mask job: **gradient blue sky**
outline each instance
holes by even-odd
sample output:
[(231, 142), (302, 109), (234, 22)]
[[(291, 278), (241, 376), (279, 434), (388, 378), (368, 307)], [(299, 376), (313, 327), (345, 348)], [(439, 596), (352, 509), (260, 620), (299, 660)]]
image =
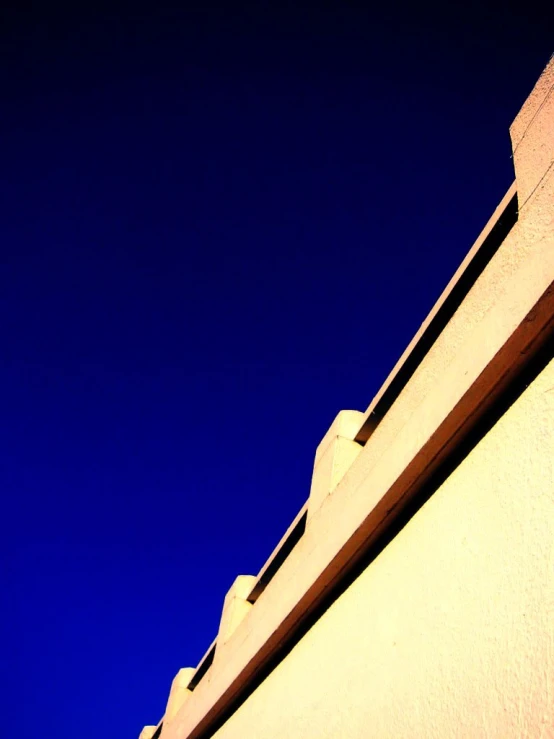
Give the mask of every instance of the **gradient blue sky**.
[(130, 738), (162, 715), (171, 680), (178, 668), (196, 664), (216, 633), (223, 597), (237, 574), (256, 573), (308, 495), (314, 449), (340, 408), (365, 409), (513, 179), (508, 128), (554, 49), (548, 23), (537, 21), (528, 4), (517, 12), (478, 4), (386, 5), (370, 10), (347, 3), (321, 3), (318, 8), (260, 2), (233, 8), (112, 3), (109, 10), (3, 7), (0, 28), (1, 65), (0, 382), (2, 403), (0, 477), (3, 498), (2, 587), (7, 618), (7, 650), (2, 662), (2, 732), (22, 739)]

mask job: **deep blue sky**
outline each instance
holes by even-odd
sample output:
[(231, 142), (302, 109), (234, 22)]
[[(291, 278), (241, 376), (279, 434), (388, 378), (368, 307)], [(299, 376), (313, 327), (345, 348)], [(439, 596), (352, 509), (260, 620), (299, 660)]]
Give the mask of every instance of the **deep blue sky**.
[(340, 408), (365, 409), (513, 179), (508, 127), (554, 49), (548, 26), (523, 7), (518, 13), (483, 10), (482, 4), (357, 9), (345, 2), (296, 11), (260, 2), (245, 10), (189, 10), (136, 4), (97, 12), (25, 9), (3, 11), (1, 26), (0, 386), (2, 390), (0, 473), (4, 512), (1, 550), (8, 646), (2, 674), (2, 732), (20, 739), (134, 738), (144, 723), (155, 723), (162, 714), (173, 674), (182, 666), (195, 665), (216, 633), (223, 597), (237, 574), (256, 573), (307, 496), (315, 447)]

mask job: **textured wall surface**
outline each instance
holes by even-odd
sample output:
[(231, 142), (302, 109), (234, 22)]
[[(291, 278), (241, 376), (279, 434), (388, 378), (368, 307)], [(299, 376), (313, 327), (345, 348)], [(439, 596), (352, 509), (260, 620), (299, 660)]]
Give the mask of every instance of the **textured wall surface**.
[(292, 651), (217, 733), (218, 739), (249, 737), (438, 737), (553, 737), (554, 729), (554, 360), (382, 553), (318, 621)]

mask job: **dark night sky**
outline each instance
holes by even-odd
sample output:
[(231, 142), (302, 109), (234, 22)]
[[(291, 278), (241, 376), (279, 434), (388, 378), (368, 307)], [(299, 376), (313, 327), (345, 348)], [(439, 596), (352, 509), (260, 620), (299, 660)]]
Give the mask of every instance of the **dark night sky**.
[(7, 659), (2, 658), (2, 732), (20, 739), (126, 739), (161, 717), (174, 672), (196, 664), (216, 633), (223, 597), (237, 574), (256, 573), (308, 495), (314, 449), (340, 408), (365, 409), (514, 178), (508, 128), (554, 49), (548, 25), (528, 11), (499, 11), (472, 3), (361, 9), (344, 2), (302, 9), (258, 3), (238, 10), (132, 5), (102, 11), (4, 8), (1, 19), (0, 384), (2, 391), (0, 482), (3, 493), (2, 590), (7, 618)]

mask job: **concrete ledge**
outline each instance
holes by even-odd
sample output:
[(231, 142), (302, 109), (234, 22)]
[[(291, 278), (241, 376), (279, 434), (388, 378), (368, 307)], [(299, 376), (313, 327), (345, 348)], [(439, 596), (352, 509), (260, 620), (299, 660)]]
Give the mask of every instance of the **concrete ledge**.
[(510, 128), (517, 177), (520, 212), (525, 213), (528, 202), (552, 167), (554, 160), (554, 63), (552, 58)]
[(165, 713), (164, 726), (173, 719), (181, 707), (192, 694), (189, 686), (195, 672), (195, 668), (183, 668), (179, 670), (172, 683)]
[(316, 451), (308, 508), (308, 522), (320, 507), (327, 496), (333, 492), (362, 449), (361, 443), (354, 441), (364, 421), (364, 413), (346, 410), (339, 412), (330, 428), (319, 445)]
[(237, 577), (225, 598), (220, 623), (214, 658), (214, 662), (218, 661), (226, 644), (242, 621), (249, 612), (252, 607), (252, 603), (247, 600), (256, 582), (256, 577), (248, 575), (243, 575)]
[[(420, 364), (427, 352), (422, 346), (430, 343), (428, 336), (436, 322), (440, 320), (442, 311), (445, 311), (463, 282), (467, 280), (475, 265), (481, 258), (482, 252), (487, 243), (506, 216), (507, 211), (517, 195), (517, 187), (515, 181), (509, 188), (452, 278), (395, 365), (382, 386), (372, 400), (365, 413), (365, 419), (356, 437), (357, 441), (365, 443), (370, 437), (398, 394), (395, 390), (396, 385), (402, 387), (412, 377), (408, 368), (410, 364)], [(404, 375), (408, 375), (408, 379), (402, 380)]]
[(258, 598), (271, 580), (281, 565), (297, 543), (303, 534), (305, 529), (305, 523), (308, 507), (308, 501), (306, 501), (289, 526), (287, 530), (260, 571), (257, 576), (255, 585), (252, 589), (248, 598), (249, 602), (255, 603)]
[(148, 725), (143, 728), (139, 736), (139, 739), (152, 739), (158, 727), (156, 726), (152, 726)]
[(340, 437), (350, 440), (355, 440), (365, 419), (365, 414), (359, 411), (351, 410), (342, 410), (337, 415), (323, 438), (316, 449), (315, 460), (316, 465), (325, 453), (330, 444)]

